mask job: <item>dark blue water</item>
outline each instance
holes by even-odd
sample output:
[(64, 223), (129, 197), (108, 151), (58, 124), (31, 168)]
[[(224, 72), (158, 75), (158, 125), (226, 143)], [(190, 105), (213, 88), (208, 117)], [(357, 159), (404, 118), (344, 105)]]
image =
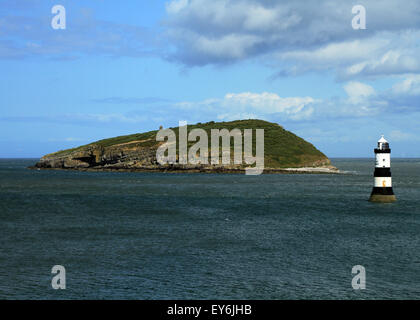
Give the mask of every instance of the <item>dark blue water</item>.
[[(66, 171), (36, 171), (25, 169), (36, 160), (0, 160), (0, 299), (6, 299), (236, 299), (420, 299), (420, 159), (393, 160), (392, 168), (394, 187), (399, 202), (392, 204), (372, 204), (367, 201), (373, 182), (373, 160), (335, 160), (334, 165), (351, 173), (344, 175), (266, 175), (258, 176), (202, 174), (116, 173), (97, 173)], [(51, 267), (62, 264), (67, 270), (67, 290), (51, 289)], [(366, 269), (366, 290), (353, 291), (351, 270), (354, 265), (363, 265)]]

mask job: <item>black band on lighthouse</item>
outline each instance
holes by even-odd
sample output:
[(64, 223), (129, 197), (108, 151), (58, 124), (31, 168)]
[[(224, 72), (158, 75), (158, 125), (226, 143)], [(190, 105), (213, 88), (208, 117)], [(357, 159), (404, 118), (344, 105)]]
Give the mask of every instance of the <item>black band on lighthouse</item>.
[(372, 191), (372, 195), (394, 195), (393, 188), (391, 187), (374, 187)]
[(375, 154), (382, 153), (391, 153), (391, 149), (374, 149)]
[(375, 168), (374, 173), (374, 177), (391, 177), (391, 172), (390, 168)]

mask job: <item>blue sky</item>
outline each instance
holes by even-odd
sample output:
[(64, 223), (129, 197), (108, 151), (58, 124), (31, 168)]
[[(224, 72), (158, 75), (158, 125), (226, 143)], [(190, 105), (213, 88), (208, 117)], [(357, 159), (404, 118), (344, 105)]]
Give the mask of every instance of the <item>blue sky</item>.
[[(311, 142), (330, 157), (371, 157), (373, 148), (380, 135), (384, 133), (390, 142), (395, 157), (419, 157), (420, 81), (420, 1), (406, 0), (403, 6), (396, 0), (345, 1), (197, 0), (149, 1), (77, 0), (1, 0), (0, 5), (0, 157), (38, 157), (51, 152), (88, 143), (99, 139), (177, 125), (181, 119), (190, 123), (255, 118), (276, 122)], [(66, 8), (66, 30), (53, 30), (51, 8), (58, 3)], [(357, 4), (365, 5), (367, 30), (352, 29), (352, 7)]]

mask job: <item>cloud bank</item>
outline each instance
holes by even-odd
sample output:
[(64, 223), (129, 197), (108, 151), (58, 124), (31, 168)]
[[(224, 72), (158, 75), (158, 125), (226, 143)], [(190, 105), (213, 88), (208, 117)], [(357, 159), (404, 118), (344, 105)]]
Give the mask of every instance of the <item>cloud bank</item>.
[[(365, 6), (367, 14), (367, 30), (353, 30), (351, 23), (354, 16), (352, 12), (353, 3), (347, 1), (239, 0), (172, 0), (166, 3), (166, 15), (160, 27), (152, 30), (136, 25), (102, 21), (86, 8), (73, 13), (65, 35), (49, 28), (51, 17), (31, 15), (29, 9), (40, 2), (28, 2), (19, 6), (13, 1), (5, 0), (2, 4), (5, 13), (0, 14), (0, 59), (19, 59), (37, 56), (54, 59), (69, 60), (78, 58), (84, 55), (103, 55), (115, 57), (133, 57), (154, 56), (179, 63), (187, 67), (210, 65), (223, 65), (255, 59), (275, 70), (273, 77), (301, 75), (308, 72), (333, 71), (340, 80), (347, 81), (359, 78), (376, 78), (420, 73), (420, 2), (416, 0), (407, 0), (402, 4), (397, 0), (362, 0), (357, 3)], [(17, 10), (22, 14), (15, 14)]]
[(348, 79), (359, 76), (370, 77), (416, 73), (420, 71), (419, 55), (420, 21), (420, 2), (415, 0), (405, 1), (403, 5), (398, 0), (367, 0), (358, 2), (367, 8), (367, 30), (353, 30), (351, 25), (353, 4), (345, 1), (309, 1), (231, 0), (172, 0), (166, 6), (167, 16), (167, 35), (175, 48), (169, 58), (188, 66), (199, 66), (211, 64), (227, 64), (255, 58), (267, 59), (279, 69), (277, 76), (295, 75), (310, 71), (335, 70), (339, 78)]

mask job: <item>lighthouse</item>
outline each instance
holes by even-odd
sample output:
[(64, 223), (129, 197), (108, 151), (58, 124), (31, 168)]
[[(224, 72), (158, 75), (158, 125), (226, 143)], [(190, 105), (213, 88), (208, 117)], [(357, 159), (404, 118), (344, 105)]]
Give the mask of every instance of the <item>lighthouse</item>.
[(374, 175), (374, 185), (369, 201), (374, 202), (380, 202), (385, 203), (397, 201), (393, 191), (392, 186), (392, 182), (390, 166), (391, 164), (390, 156), (391, 150), (388, 142), (383, 135), (378, 142), (377, 148), (374, 149), (376, 161)]

